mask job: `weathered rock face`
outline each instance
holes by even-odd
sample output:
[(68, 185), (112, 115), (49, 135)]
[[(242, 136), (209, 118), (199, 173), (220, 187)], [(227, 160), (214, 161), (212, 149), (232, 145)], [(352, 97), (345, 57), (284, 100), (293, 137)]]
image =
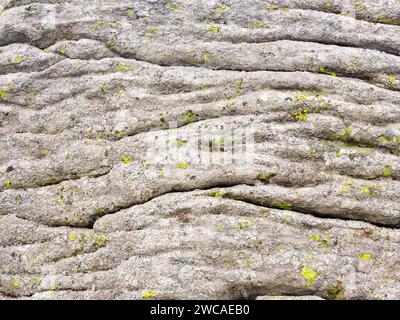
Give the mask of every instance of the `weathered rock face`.
[(145, 1), (5, 0), (0, 13), (0, 298), (63, 299), (215, 299), (295, 297), (334, 299), (400, 299), (400, 80), (400, 1), (392, 0), (225, 1), (149, 0)]

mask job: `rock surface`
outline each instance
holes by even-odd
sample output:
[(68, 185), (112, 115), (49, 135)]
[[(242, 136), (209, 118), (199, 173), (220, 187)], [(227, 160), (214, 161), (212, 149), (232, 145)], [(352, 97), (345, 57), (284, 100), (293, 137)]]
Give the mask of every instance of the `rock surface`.
[(69, 0), (4, 0), (0, 12), (0, 299), (236, 299), (275, 298), (332, 299), (400, 299), (400, 1), (396, 0), (296, 0), (278, 1), (208, 0), (85, 1)]

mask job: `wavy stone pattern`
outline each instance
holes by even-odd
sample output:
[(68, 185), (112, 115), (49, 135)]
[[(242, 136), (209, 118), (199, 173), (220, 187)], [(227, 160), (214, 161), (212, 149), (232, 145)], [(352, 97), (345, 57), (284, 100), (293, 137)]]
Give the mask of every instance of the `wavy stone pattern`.
[[(92, 1), (4, 0), (0, 14), (0, 299), (279, 299), (400, 299), (400, 1), (396, 0), (298, 0), (278, 1), (200, 0)], [(254, 158), (250, 165), (238, 158), (228, 163), (197, 163), (190, 155), (205, 154), (228, 156), (234, 151), (226, 136), (211, 140), (209, 149), (199, 149), (198, 143), (210, 128), (254, 134)], [(176, 147), (164, 149), (166, 142)]]

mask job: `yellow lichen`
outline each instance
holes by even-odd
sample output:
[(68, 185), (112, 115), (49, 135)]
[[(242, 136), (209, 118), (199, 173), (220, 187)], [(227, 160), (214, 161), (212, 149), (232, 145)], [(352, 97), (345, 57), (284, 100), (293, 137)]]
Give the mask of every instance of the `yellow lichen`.
[(391, 172), (393, 169), (393, 167), (389, 165), (384, 167), (386, 168), (384, 169), (387, 169), (387, 171), (384, 171), (383, 176), (388, 177), (392, 175), (392, 172)]
[(17, 203), (21, 203), (22, 199), (22, 197), (19, 193), (15, 198), (15, 199)]
[(187, 141), (183, 140), (178, 140), (176, 143), (178, 147), (181, 147), (187, 144)]
[(295, 118), (298, 121), (306, 121), (308, 118), (308, 111), (307, 109), (303, 109), (301, 110), (293, 113), (294, 120)]
[(69, 235), (69, 240), (72, 241), (76, 241), (77, 239), (77, 232), (74, 232)]
[(18, 55), (14, 58), (13, 63), (16, 64), (20, 64), (22, 61), (23, 63), (24, 57), (20, 55)]
[(218, 17), (222, 15), (228, 11), (229, 9), (230, 11), (230, 7), (224, 4), (224, 5), (219, 6), (215, 11), (215, 15)]
[(219, 33), (220, 31), (220, 29), (219, 28), (212, 25), (213, 24), (208, 24), (206, 28), (208, 32), (209, 31), (215, 33)]
[(189, 110), (187, 111), (183, 114), (183, 119), (188, 122), (191, 122), (195, 120), (196, 119), (196, 115), (193, 111)]
[(11, 183), (10, 179), (7, 179), (5, 182), (4, 187), (5, 185), (5, 189), (11, 189), (12, 185), (12, 181)]
[(342, 187), (341, 190), (344, 193), (349, 193), (354, 192), (354, 183), (351, 181), (346, 181)]
[(173, 11), (177, 10), (178, 8), (177, 4), (173, 3), (175, 2), (170, 1), (168, 2), (167, 2), (166, 6), (168, 10)]
[(219, 192), (211, 192), (207, 194), (209, 195), (207, 196), (218, 198), (222, 198), (222, 194)]
[(293, 221), (293, 218), (292, 217), (288, 215), (284, 215), (283, 219), (285, 222), (289, 222)]
[(0, 95), (1, 99), (6, 100), (8, 96), (8, 94), (6, 90), (4, 89), (0, 89)]
[(250, 29), (264, 28), (268, 28), (268, 26), (264, 23), (266, 22), (260, 21), (250, 21), (247, 26)]
[(373, 257), (371, 253), (361, 253), (359, 257), (362, 261), (363, 260), (367, 261), (372, 259)]
[(10, 282), (11, 286), (14, 288), (18, 288), (20, 286), (21, 282), (19, 279), (12, 279)]
[(152, 299), (156, 298), (156, 292), (151, 290), (147, 291), (142, 292), (142, 298), (145, 299)]
[(181, 169), (187, 169), (188, 165), (186, 162), (181, 162), (178, 164), (178, 168)]
[(203, 53), (202, 60), (202, 61), (204, 64), (208, 63), (210, 58), (210, 55), (207, 51), (206, 53)]
[(67, 152), (66, 157), (67, 159), (71, 159), (73, 157), (73, 153), (74, 152), (71, 151)]
[(96, 239), (95, 242), (97, 246), (102, 247), (105, 245), (106, 239), (105, 235), (104, 234), (100, 234)]
[(219, 232), (220, 231), (224, 228), (224, 224), (222, 223), (218, 223), (216, 224), (216, 228)]
[(368, 186), (363, 185), (359, 187), (361, 192), (365, 195), (368, 196), (377, 196), (380, 194), (381, 190), (382, 187), (380, 185), (376, 185)]
[(127, 72), (131, 71), (130, 72), (134, 71), (134, 68), (128, 65), (116, 65), (115, 67), (116, 71), (121, 72)]
[(300, 273), (308, 282), (307, 281), (306, 286), (310, 286), (314, 283), (317, 276), (318, 276), (318, 272), (317, 272), (311, 268), (306, 266), (303, 266)]
[(264, 173), (266, 172), (262, 173), (258, 176), (258, 180), (259, 180), (266, 183), (266, 182), (270, 182), (269, 181), (273, 175), (269, 173)]
[(117, 137), (121, 138), (125, 136), (126, 135), (125, 132), (117, 132), (116, 135)]
[(314, 235), (312, 235), (308, 237), (309, 239), (315, 241), (319, 241), (320, 239), (320, 235), (316, 234)]
[(319, 70), (321, 74), (322, 73), (326, 74), (336, 77), (337, 73), (336, 75), (336, 72), (328, 70), (327, 68), (323, 67), (322, 66)]
[(124, 155), (126, 156), (121, 157), (121, 161), (125, 164), (128, 164), (132, 162), (133, 160), (134, 159), (130, 156), (128, 155)]
[(252, 224), (251, 221), (247, 220), (241, 220), (240, 222), (239, 220), (239, 225), (234, 229), (237, 231), (247, 230), (250, 229)]
[(395, 84), (397, 80), (395, 76), (388, 76), (387, 79), (390, 85), (395, 85)]
[(276, 207), (283, 210), (292, 210), (292, 204), (290, 203), (279, 203), (275, 205), (277, 206)]

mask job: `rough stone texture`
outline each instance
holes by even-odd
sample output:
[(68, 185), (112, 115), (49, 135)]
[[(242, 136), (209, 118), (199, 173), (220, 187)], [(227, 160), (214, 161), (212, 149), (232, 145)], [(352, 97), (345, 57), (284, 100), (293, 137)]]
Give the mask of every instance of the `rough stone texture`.
[[(365, 0), (211, 1), (201, 0), (94, 1), (2, 0), (0, 22), (0, 299), (232, 299), (264, 297), (259, 299), (363, 299), (400, 299), (400, 160), (400, 0)], [(254, 133), (254, 159), (250, 165), (239, 158), (230, 163), (198, 163), (190, 156), (209, 153), (227, 156), (233, 152), (226, 136), (211, 140), (210, 148), (199, 150), (197, 142), (204, 138), (204, 131), (222, 130)], [(170, 147), (163, 150), (165, 140)]]

